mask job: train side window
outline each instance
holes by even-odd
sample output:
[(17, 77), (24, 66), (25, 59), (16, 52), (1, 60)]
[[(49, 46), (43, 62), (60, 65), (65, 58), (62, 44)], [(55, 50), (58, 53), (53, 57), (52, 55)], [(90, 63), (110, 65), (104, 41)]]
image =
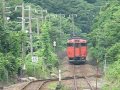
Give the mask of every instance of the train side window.
[(75, 43), (75, 47), (80, 47), (80, 43)]
[(69, 47), (74, 45), (72, 44), (74, 43), (67, 43), (67, 47), (68, 45)]
[(85, 43), (81, 43), (81, 46), (87, 46), (87, 44)]

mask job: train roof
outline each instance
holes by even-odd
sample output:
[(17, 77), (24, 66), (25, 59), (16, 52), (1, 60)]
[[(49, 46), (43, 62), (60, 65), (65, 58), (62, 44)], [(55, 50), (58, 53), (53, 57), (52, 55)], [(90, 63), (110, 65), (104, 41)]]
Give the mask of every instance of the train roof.
[(79, 37), (73, 37), (68, 40), (75, 39), (82, 39)]
[(70, 39), (66, 42), (71, 43), (87, 43), (87, 40), (83, 39), (79, 37), (74, 37)]

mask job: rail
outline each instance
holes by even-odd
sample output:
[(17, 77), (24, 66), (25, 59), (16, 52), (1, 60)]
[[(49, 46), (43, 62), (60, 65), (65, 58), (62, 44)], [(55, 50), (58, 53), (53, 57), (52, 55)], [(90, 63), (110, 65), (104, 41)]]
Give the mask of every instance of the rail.
[(77, 80), (75, 72), (76, 73), (75, 65), (73, 65), (73, 70), (74, 68), (73, 72), (74, 82), (74, 90), (78, 90), (77, 85)]
[[(60, 78), (57, 78), (53, 79), (49, 79), (37, 80), (29, 82), (26, 86), (25, 86), (20, 90), (26, 90), (27, 86), (28, 88), (29, 86), (30, 85), (37, 82), (42, 82), (42, 83), (39, 88), (38, 90), (42, 90), (41, 89), (46, 83), (54, 81), (58, 81), (59, 79)], [(77, 87), (77, 82), (76, 84), (77, 79), (84, 78), (86, 77), (82, 76), (71, 76), (73, 77), (68, 77), (62, 78), (63, 82), (65, 80), (73, 80), (74, 78), (75, 82), (75, 87), (76, 89), (74, 90), (78, 90)], [(92, 77), (91, 75), (90, 77)]]
[[(79, 76), (76, 76), (76, 71), (77, 67), (76, 69), (75, 65), (73, 65), (73, 71), (74, 83), (74, 90), (78, 90), (77, 85), (77, 79), (79, 79)], [(90, 77), (91, 77), (95, 76), (93, 75), (89, 76), (89, 77), (87, 76), (82, 72), (81, 75), (82, 73), (82, 78), (84, 78), (84, 79), (87, 83), (90, 89), (90, 90), (94, 90), (94, 89), (90, 83), (91, 82), (87, 79)], [(79, 67), (80, 67), (80, 66), (79, 65)]]
[(86, 76), (83, 76), (86, 78), (84, 78), (87, 83), (89, 86), (91, 90), (94, 90), (90, 83), (90, 82)]

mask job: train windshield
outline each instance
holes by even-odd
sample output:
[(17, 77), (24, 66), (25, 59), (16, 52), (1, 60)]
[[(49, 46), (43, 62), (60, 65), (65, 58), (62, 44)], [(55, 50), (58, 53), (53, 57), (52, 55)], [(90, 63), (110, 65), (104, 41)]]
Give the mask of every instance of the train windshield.
[(73, 46), (75, 45), (72, 43), (67, 43), (67, 45), (68, 47)]
[(81, 43), (81, 46), (87, 46), (87, 44), (85, 43)]
[(75, 47), (77, 48), (80, 47), (80, 43), (75, 43)]
[(85, 43), (67, 43), (68, 48), (69, 47), (73, 46), (77, 48), (81, 46), (87, 46), (87, 44)]

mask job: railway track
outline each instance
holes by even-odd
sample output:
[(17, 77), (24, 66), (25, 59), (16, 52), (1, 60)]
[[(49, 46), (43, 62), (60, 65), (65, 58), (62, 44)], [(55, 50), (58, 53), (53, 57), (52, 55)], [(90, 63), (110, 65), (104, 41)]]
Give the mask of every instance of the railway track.
[(42, 82), (35, 80), (37, 81), (32, 81), (27, 84), (26, 86), (21, 89), (22, 90), (40, 90), (40, 89), (44, 82)]
[[(76, 78), (80, 76), (77, 76), (77, 73), (79, 73), (75, 70), (80, 69), (80, 65), (75, 66), (77, 65), (73, 65), (73, 72), (74, 82), (73, 86), (74, 84), (74, 90), (80, 90), (78, 88), (79, 86), (77, 84), (79, 78)], [(89, 87), (90, 90), (94, 90), (94, 89), (91, 84), (89, 80), (88, 79), (88, 78), (85, 74), (84, 72), (78, 72), (83, 75), (82, 76), (85, 81)]]
[(75, 72), (76, 74), (75, 65), (73, 65), (73, 71), (74, 83), (74, 90), (78, 90), (77, 84), (77, 80), (76, 76)]
[[(85, 90), (83, 89), (91, 90), (95, 90), (95, 86), (94, 88), (91, 84), (91, 80), (89, 79), (95, 77), (95, 74), (92, 74), (88, 72), (90, 70), (87, 68), (86, 67), (86, 65), (69, 65), (69, 68), (68, 68), (70, 71), (66, 70), (66, 72), (68, 71), (69, 73), (70, 74), (66, 77), (67, 76), (63, 77), (62, 78), (62, 82), (66, 87), (66, 83), (63, 82), (72, 82), (71, 85), (72, 85), (72, 89), (69, 90)], [(54, 82), (52, 81), (58, 82), (59, 78), (55, 78), (55, 79), (38, 80), (30, 82), (23, 88), (20, 90), (43, 90), (43, 88), (45, 88), (48, 84)], [(89, 70), (87, 71), (86, 69), (87, 69)], [(44, 89), (47, 90), (49, 89)], [(80, 85), (81, 83), (81, 87)], [(84, 83), (84, 87), (83, 85)]]
[(85, 78), (84, 78), (88, 85), (89, 85), (90, 89), (90, 90), (94, 90), (90, 83), (88, 79), (89, 78), (85, 76)]
[[(89, 79), (94, 77), (94, 75), (92, 75), (86, 76), (84, 72), (80, 71), (80, 72), (77, 71), (81, 69), (81, 66), (76, 65), (78, 66), (72, 65), (70, 66), (74, 68), (72, 70), (71, 68), (72, 75), (71, 75), (67, 77), (63, 77), (62, 80), (62, 84), (66, 86), (71, 87), (69, 90), (85, 90), (83, 89), (91, 90), (95, 90), (92, 86), (90, 80)], [(21, 89), (19, 90), (49, 90), (44, 88), (47, 88), (47, 85), (49, 85), (49, 83), (56, 82), (58, 82), (59, 78), (54, 78), (56, 79), (52, 79), (38, 80), (32, 81), (28, 83)], [(71, 82), (70, 86), (69, 84), (68, 86), (66, 82)], [(81, 83), (81, 85), (85, 84), (85, 86), (80, 86)], [(79, 72), (79, 76), (78, 74)], [(80, 75), (81, 74), (83, 75)]]
[[(67, 59), (66, 57), (64, 61), (61, 65), (62, 75), (61, 81), (62, 79), (61, 83), (70, 89), (67, 90), (85, 90), (83, 89), (92, 90), (96, 90), (94, 89), (95, 87), (96, 86), (91, 83), (95, 83), (95, 80), (92, 79), (95, 79), (96, 75), (96, 71), (93, 67), (93, 66), (88, 64), (80, 65), (73, 65), (69, 64)], [(28, 83), (21, 89), (19, 90), (49, 90), (47, 89), (46, 89), (49, 84), (53, 82), (58, 82), (59, 80), (59, 78), (54, 78), (56, 79), (48, 79), (40, 80), (32, 81)], [(7, 90), (9, 90), (8, 88)]]
[[(61, 68), (62, 72), (62, 76), (61, 81), (62, 79), (61, 83), (70, 89), (67, 90), (85, 90), (83, 89), (91, 90), (95, 90), (94, 87), (95, 89), (95, 85), (91, 84), (96, 82), (95, 81), (94, 79), (97, 79), (95, 78), (96, 76), (96, 72), (92, 65), (87, 64), (81, 65), (74, 65), (68, 64), (68, 60), (67, 59), (63, 61), (65, 61), (62, 65), (64, 66), (61, 66), (62, 70)], [(50, 79), (38, 80), (32, 81), (28, 83), (21, 89), (19, 90), (44, 90), (45, 87), (45, 90), (49, 90), (47, 89), (46, 89), (49, 84), (53, 82), (58, 82), (59, 80), (59, 78), (54, 78), (56, 79)], [(8, 90), (10, 89), (5, 89)], [(12, 88), (11, 90), (13, 90)], [(16, 90), (15, 88), (14, 90)]]
[(70, 64), (69, 65), (68, 60), (69, 59), (65, 58), (61, 65), (63, 71), (66, 71), (62, 74), (62, 78), (63, 77), (69, 76), (73, 78), (73, 80), (70, 80), (68, 83), (66, 80), (65, 84), (63, 80), (63, 84), (66, 85), (69, 89), (70, 90), (96, 90), (96, 78), (99, 78), (98, 81), (99, 84), (97, 85), (100, 85), (97, 90), (100, 89), (101, 84), (99, 83), (101, 83), (100, 79), (101, 81), (100, 77), (102, 76), (100, 73), (100, 71), (98, 75), (97, 76), (97, 71), (95, 66), (90, 65), (89, 63), (85, 64), (76, 65), (72, 64)]
[[(37, 80), (29, 82), (28, 84), (24, 86), (21, 90), (42, 90), (42, 89), (44, 86), (45, 85), (48, 83), (55, 81), (57, 82), (59, 79), (57, 78), (55, 79), (51, 79), (41, 80)], [(74, 81), (74, 90), (80, 90), (78, 89), (77, 80), (80, 79), (87, 79), (87, 77), (81, 76), (83, 77), (79, 76), (76, 76), (75, 73), (73, 77), (68, 77), (62, 78), (62, 82), (63, 81), (71, 80)], [(89, 85), (90, 85), (89, 81), (87, 81)], [(91, 90), (95, 90), (93, 89), (91, 88)], [(90, 77), (92, 77), (91, 75)]]
[(57, 81), (57, 79), (48, 79), (44, 80), (37, 80), (29, 82), (28, 84), (24, 86), (21, 90), (42, 90), (42, 88), (46, 83), (54, 81)]

